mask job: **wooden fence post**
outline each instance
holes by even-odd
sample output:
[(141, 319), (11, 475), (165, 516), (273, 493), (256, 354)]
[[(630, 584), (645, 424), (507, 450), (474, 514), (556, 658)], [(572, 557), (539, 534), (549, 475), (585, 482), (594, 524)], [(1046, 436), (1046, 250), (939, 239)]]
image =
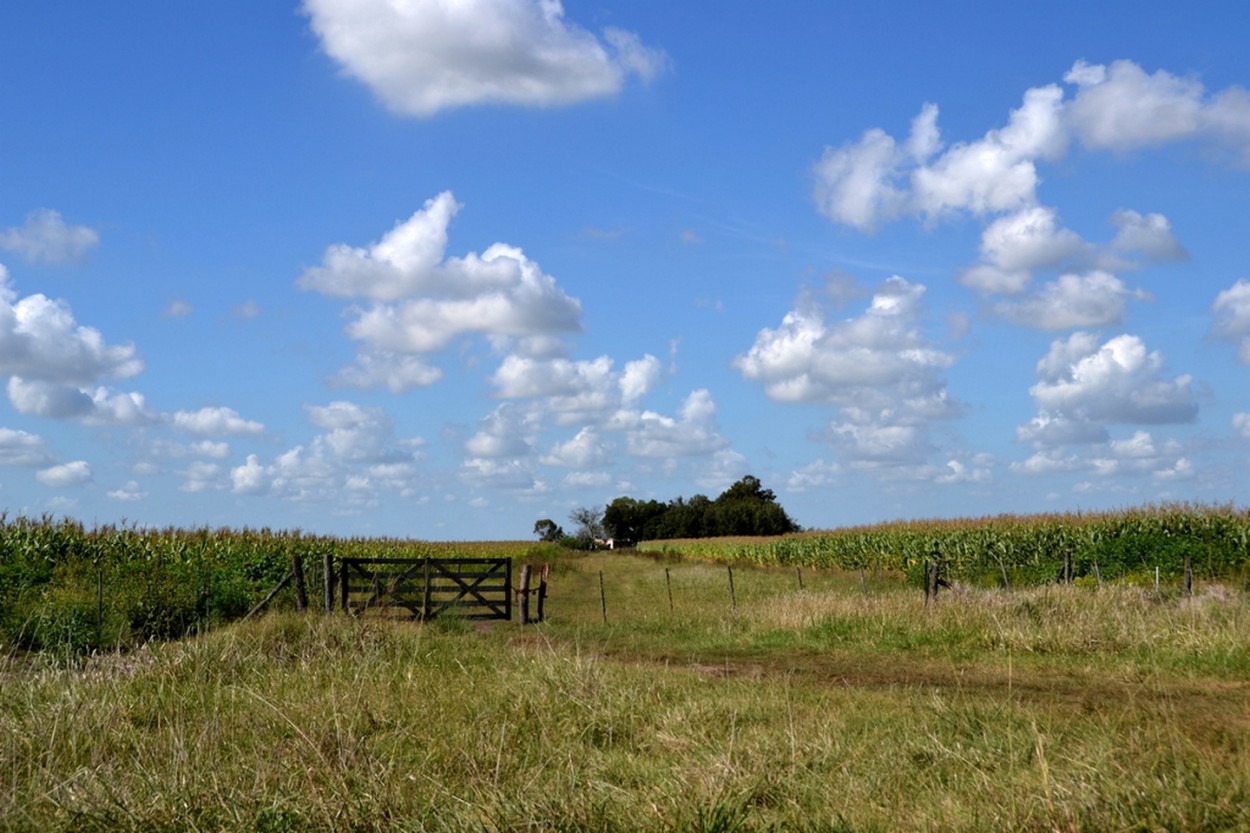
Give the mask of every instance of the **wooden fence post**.
[(1192, 597), (1193, 589), (1193, 577), (1192, 558), (1191, 554), (1187, 553), (1184, 559), (1184, 597)]
[(601, 599), (601, 606), (603, 622), (605, 624), (607, 623), (606, 606), (606, 596), (605, 592), (603, 571), (599, 571), (599, 584)]
[(340, 602), (342, 610), (346, 614), (349, 610), (349, 586), (348, 565), (345, 560), (341, 560), (339, 572), (340, 592)]
[(734, 583), (732, 565), (727, 565), (729, 587), (731, 595), (731, 599), (732, 609), (736, 611), (736, 593)]
[(671, 583), (670, 569), (666, 566), (664, 570), (665, 574), (666, 584), (668, 599), (670, 610), (670, 614), (674, 612), (674, 607)]
[(306, 611), (308, 604), (302, 557), (299, 553), (292, 554), (292, 575), (294, 579), (295, 587), (297, 610), (301, 612)]
[(517, 592), (519, 609), (519, 621), (522, 626), (528, 624), (530, 619), (529, 602), (531, 567), (528, 563), (521, 566), (520, 579), (520, 586)]
[(550, 563), (544, 563), (541, 568), (540, 573), (537, 597), (537, 621), (541, 622), (545, 621), (545, 601), (548, 589), (548, 582), (550, 570)]
[(796, 575), (798, 584), (798, 588), (801, 592), (804, 591), (804, 584), (802, 575), (801, 571), (801, 567), (796, 567)]

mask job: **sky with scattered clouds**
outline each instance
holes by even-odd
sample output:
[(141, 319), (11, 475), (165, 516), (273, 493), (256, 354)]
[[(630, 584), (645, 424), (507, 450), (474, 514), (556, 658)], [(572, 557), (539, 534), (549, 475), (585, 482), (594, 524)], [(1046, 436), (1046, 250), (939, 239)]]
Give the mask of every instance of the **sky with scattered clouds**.
[(1102, 509), (1172, 501), (1244, 503), (1250, 479), (1250, 57), (1250, 6), (1119, 3), (994, 4), (746, 2), (679, 4), (657, 0), (344, 0), (92, 3), (52, 0), (0, 8), (0, 438), (0, 506), (10, 515), (70, 516), (91, 524), (255, 527), (452, 540), (528, 538), (535, 522), (624, 496), (661, 499), (719, 492), (748, 472), (760, 478), (803, 527), (826, 528), (892, 519)]

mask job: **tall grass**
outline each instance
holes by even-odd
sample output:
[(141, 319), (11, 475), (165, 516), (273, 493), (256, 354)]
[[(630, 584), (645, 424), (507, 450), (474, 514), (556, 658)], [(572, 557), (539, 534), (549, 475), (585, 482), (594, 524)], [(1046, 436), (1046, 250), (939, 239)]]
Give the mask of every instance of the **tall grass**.
[[(856, 573), (809, 573), (802, 592), (792, 571), (739, 569), (737, 607), (730, 605), (724, 567), (594, 555), (561, 562), (553, 580), (548, 623), (525, 630), (502, 622), (484, 628), (453, 619), (426, 624), (282, 613), (67, 668), (40, 657), (11, 658), (0, 666), (0, 830), (503, 831), (976, 831), (1229, 830), (1250, 828), (1247, 601), (1242, 591), (1206, 583), (1190, 601), (1131, 588), (960, 589), (927, 606), (917, 590), (883, 576), (865, 589)], [(598, 573), (604, 573), (610, 621), (601, 621)], [(668, 609), (664, 567), (676, 602)]]

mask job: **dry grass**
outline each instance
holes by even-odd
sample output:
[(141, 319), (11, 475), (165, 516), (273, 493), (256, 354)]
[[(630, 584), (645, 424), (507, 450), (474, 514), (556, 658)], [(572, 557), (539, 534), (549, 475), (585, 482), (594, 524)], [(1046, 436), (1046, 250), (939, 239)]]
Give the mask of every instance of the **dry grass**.
[[(1250, 830), (1250, 690), (1246, 683), (1246, 600), (1237, 592), (1212, 590), (1188, 603), (1120, 589), (953, 593), (927, 608), (916, 590), (875, 584), (866, 598), (856, 575), (811, 575), (800, 594), (792, 571), (739, 571), (737, 609), (729, 603), (726, 571), (704, 565), (669, 564), (676, 610), (668, 611), (663, 563), (618, 557), (584, 559), (562, 566), (549, 603), (553, 621), (524, 631), (502, 623), (483, 630), (452, 621), (432, 625), (281, 615), (69, 669), (10, 661), (0, 684), (0, 831), (257, 831), (586, 830), (615, 831), (983, 831)], [(610, 592), (609, 624), (601, 623), (598, 571)]]

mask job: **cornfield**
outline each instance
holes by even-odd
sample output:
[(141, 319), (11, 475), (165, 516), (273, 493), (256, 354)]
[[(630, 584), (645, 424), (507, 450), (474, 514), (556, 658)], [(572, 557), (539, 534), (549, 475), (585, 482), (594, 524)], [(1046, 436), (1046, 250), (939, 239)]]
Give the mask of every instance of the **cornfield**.
[(913, 521), (800, 533), (772, 538), (730, 538), (643, 542), (638, 549), (654, 553), (769, 566), (885, 570), (918, 577), (926, 562), (938, 562), (950, 578), (985, 584), (1031, 584), (1054, 580), (1068, 562), (1077, 581), (1177, 579), (1188, 561), (1195, 575), (1209, 579), (1245, 577), (1250, 566), (1250, 512), (1229, 507), (1178, 504), (1137, 508), (1113, 512), (994, 516), (972, 519)]
[(71, 655), (132, 645), (149, 640), (181, 637), (242, 616), (290, 571), (293, 557), (301, 556), (310, 593), (322, 586), (323, 554), (335, 557), (437, 557), (441, 556), (524, 557), (536, 548), (532, 542), (431, 542), (402, 539), (339, 538), (310, 535), (297, 531), (112, 527), (88, 528), (69, 520), (0, 517), (0, 648), (61, 652)]

